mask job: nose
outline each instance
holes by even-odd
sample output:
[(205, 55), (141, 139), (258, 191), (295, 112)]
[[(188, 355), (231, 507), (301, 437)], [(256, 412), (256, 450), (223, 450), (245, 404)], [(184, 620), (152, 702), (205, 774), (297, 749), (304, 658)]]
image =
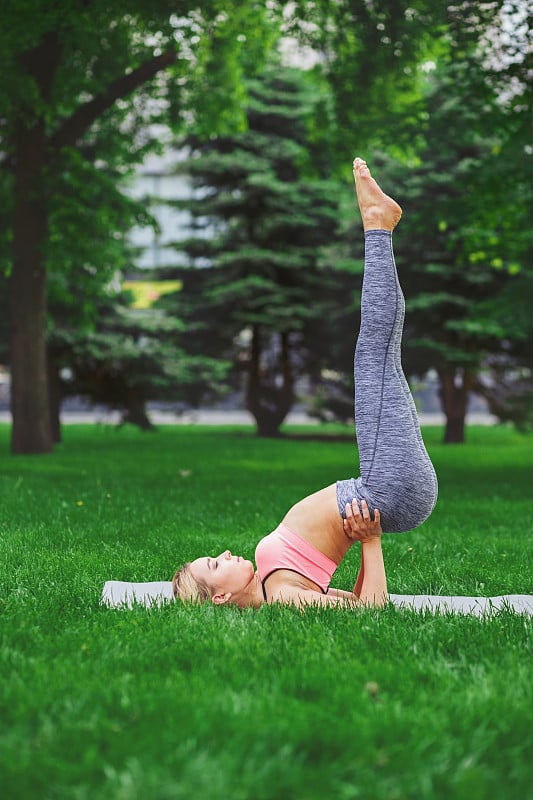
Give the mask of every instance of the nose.
[(221, 558), (228, 559), (228, 560), (231, 559), (232, 555), (230, 551), (228, 549), (221, 554)]

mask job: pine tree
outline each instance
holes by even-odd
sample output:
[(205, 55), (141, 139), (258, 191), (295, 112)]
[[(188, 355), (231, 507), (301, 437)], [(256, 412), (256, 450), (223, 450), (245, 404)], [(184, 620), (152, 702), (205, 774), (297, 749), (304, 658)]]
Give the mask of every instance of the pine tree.
[(229, 365), (220, 360), (210, 359), (200, 354), (189, 356), (177, 344), (183, 324), (179, 319), (172, 318), (156, 305), (148, 308), (133, 308), (128, 291), (99, 298), (97, 305), (97, 323), (93, 328), (82, 333), (74, 325), (57, 325), (49, 337), (48, 348), (51, 394), (52, 430), (56, 441), (60, 440), (59, 413), (61, 402), (66, 396), (81, 396), (93, 403), (100, 404), (121, 412), (121, 421), (131, 423), (145, 430), (153, 428), (146, 411), (146, 403), (150, 401), (163, 401), (196, 405), (209, 392), (216, 394), (216, 388), (223, 380)]
[(188, 352), (233, 359), (235, 377), (245, 372), (245, 404), (256, 420), (259, 436), (275, 436), (294, 402), (296, 377), (318, 371), (311, 339), (319, 334), (333, 307), (334, 283), (321, 261), (323, 247), (335, 239), (338, 216), (339, 185), (317, 175), (309, 139), (316, 100), (304, 72), (272, 65), (248, 87), (249, 101), (246, 109), (248, 131), (232, 136), (215, 137), (204, 143), (189, 140), (193, 154), (184, 167), (191, 174), (197, 198), (186, 205), (193, 217), (193, 235), (179, 246), (190, 256), (192, 266), (204, 265), (205, 269), (190, 269), (180, 276), (184, 282), (183, 296), (189, 303), (188, 310), (181, 308), (179, 314), (189, 320)]

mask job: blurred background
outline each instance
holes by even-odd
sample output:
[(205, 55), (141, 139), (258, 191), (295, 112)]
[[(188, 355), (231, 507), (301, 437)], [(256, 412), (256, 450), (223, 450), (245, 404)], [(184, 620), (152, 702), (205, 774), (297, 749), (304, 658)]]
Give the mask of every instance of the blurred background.
[(323, 0), (208, 2), (129, 0), (57, 3), (30, 0), (3, 8), (0, 47), (0, 408), (12, 425), (12, 453), (48, 453), (61, 438), (61, 424), (76, 410), (149, 428), (161, 417), (213, 419), (214, 411), (253, 420), (260, 436), (277, 436), (286, 418), (348, 421), (353, 415), (352, 362), (362, 279), (362, 231), (354, 200), (351, 162), (356, 154), (365, 157), (383, 188), (401, 202), (405, 214), (395, 236), (396, 261), (407, 302), (403, 363), (422, 414), (441, 414), (446, 443), (464, 442), (467, 413), (528, 427), (533, 420), (533, 328), (531, 74), (532, 39), (527, 0), (445, 4), (440, 0)]

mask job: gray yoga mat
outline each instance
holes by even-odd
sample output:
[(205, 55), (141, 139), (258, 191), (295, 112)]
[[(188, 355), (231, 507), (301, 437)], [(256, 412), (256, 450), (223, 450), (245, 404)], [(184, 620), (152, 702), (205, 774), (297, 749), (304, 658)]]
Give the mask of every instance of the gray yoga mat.
[(396, 607), (418, 610), (423, 610), (458, 613), (480, 616), (499, 610), (508, 609), (531, 616), (533, 612), (533, 595), (512, 594), (489, 597), (456, 596), (422, 595), (400, 595), (390, 594), (389, 599)]
[[(421, 611), (468, 614), (480, 617), (506, 608), (529, 616), (533, 615), (533, 595), (512, 594), (488, 597), (420, 595), (405, 595), (389, 594), (390, 602), (397, 607)], [(174, 601), (171, 581), (140, 582), (107, 581), (104, 586), (101, 599), (102, 603), (110, 607), (121, 607), (132, 608), (134, 604), (150, 607)]]

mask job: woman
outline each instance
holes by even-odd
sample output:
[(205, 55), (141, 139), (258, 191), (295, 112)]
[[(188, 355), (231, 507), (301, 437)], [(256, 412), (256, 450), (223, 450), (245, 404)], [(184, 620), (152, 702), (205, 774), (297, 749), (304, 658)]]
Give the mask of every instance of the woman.
[[(355, 353), (354, 369), (356, 389), (355, 412), (361, 474), (357, 479), (342, 480), (305, 498), (291, 508), (278, 528), (259, 542), (255, 553), (257, 572), (251, 562), (225, 551), (216, 558), (199, 558), (178, 570), (173, 579), (174, 597), (185, 600), (209, 600), (216, 604), (230, 603), (244, 607), (276, 602), (299, 605), (342, 605), (365, 604), (380, 606), (387, 602), (387, 586), (381, 546), (381, 532), (405, 532), (421, 524), (432, 513), (437, 497), (437, 478), (422, 439), (414, 403), (401, 367), (400, 350), (405, 306), (397, 275), (392, 248), (392, 233), (402, 214), (397, 203), (383, 192), (372, 177), (364, 159), (356, 158), (353, 167), (357, 197), (365, 234), (365, 263), (361, 307), (361, 325)], [(361, 567), (352, 593), (329, 588), (331, 577), (354, 541), (361, 541)]]

